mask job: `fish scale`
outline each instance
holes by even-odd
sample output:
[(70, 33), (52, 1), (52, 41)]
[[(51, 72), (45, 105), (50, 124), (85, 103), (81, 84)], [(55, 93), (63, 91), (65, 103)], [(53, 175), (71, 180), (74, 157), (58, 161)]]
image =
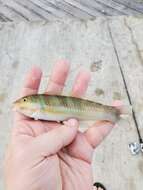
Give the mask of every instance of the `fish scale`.
[(119, 109), (115, 108), (116, 107), (101, 104), (90, 100), (73, 97), (67, 96), (53, 95), (41, 94), (37, 94), (35, 95), (31, 95), (23, 97), (20, 99), (14, 102), (14, 106), (15, 110), (29, 117), (42, 120), (46, 120), (57, 121), (55, 120), (61, 121), (65, 120), (69, 118), (76, 118), (79, 120), (108, 120), (113, 122), (117, 122), (120, 118), (120, 113)]

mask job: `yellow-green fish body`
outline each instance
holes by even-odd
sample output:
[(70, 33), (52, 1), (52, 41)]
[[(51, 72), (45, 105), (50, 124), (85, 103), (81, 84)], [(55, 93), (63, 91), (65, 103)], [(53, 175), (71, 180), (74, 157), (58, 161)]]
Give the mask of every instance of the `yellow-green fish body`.
[(66, 120), (70, 118), (76, 118), (80, 120), (108, 120), (114, 122), (115, 122), (119, 119), (120, 115), (119, 110), (112, 106), (109, 106), (83, 99), (72, 97), (67, 96), (49, 95), (42, 94), (38, 94), (36, 95), (32, 95), (24, 97), (14, 102), (14, 106), (15, 110), (31, 118), (42, 120), (57, 121), (61, 121)]

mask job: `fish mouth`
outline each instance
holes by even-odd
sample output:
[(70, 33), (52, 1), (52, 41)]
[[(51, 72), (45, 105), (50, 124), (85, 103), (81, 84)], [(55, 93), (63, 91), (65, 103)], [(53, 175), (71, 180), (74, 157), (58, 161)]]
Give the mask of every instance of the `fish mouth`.
[(16, 101), (15, 100), (12, 104), (12, 110), (15, 111), (19, 111), (19, 107), (18, 109), (19, 105), (18, 107), (18, 102)]
[(15, 111), (19, 111), (18, 107), (16, 105), (12, 105), (12, 110)]

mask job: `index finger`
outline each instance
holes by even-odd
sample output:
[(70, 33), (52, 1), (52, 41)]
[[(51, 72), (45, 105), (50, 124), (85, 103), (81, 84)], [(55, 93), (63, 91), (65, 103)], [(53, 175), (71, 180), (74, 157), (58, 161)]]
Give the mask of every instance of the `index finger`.
[(21, 91), (20, 96), (24, 96), (38, 93), (39, 88), (42, 75), (42, 72), (40, 68), (36, 66), (32, 67), (30, 71), (28, 73), (25, 79), (25, 81), (23, 87)]
[[(39, 88), (42, 75), (42, 72), (40, 68), (36, 66), (35, 66), (32, 68), (31, 69), (26, 76), (24, 83), (24, 84), (20, 93), (20, 97), (26, 96), (29, 95), (38, 93)], [(15, 121), (16, 120), (19, 120), (27, 118), (28, 117), (26, 117), (21, 114), (16, 112), (14, 116)]]

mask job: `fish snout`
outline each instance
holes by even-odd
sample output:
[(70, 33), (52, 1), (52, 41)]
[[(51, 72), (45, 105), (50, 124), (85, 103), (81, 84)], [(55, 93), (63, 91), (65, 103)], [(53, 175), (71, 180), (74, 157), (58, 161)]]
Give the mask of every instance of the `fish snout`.
[(19, 109), (19, 105), (18, 101), (14, 101), (12, 104), (12, 110), (14, 111), (18, 111)]

